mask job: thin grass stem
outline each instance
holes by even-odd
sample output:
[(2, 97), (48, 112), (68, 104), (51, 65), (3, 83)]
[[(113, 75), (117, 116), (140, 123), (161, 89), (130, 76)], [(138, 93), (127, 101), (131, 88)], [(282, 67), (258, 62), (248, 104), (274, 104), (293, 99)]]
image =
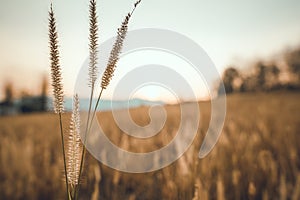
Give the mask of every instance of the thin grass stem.
[(62, 118), (62, 113), (57, 114), (59, 115), (60, 131), (61, 135), (62, 151), (63, 155), (64, 167), (65, 179), (66, 185), (67, 195), (67, 199), (70, 199), (69, 194), (68, 179), (67, 175), (66, 160), (65, 150), (64, 137), (63, 131)]

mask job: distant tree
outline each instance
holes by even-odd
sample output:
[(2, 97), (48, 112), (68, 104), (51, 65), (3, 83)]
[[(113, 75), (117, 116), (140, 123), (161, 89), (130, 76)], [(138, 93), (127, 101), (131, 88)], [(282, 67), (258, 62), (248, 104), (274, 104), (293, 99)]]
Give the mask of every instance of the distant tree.
[(5, 98), (4, 100), (6, 104), (12, 104), (13, 102), (13, 86), (11, 82), (6, 82), (4, 86), (4, 90)]
[(271, 73), (276, 79), (278, 79), (278, 77), (280, 73), (280, 69), (274, 64), (272, 64), (272, 66), (271, 64), (269, 68)]
[(263, 62), (258, 62), (254, 67), (255, 71), (255, 75), (254, 75), (256, 79), (256, 88), (253, 89), (255, 90), (264, 90), (266, 87), (267, 77), (266, 79), (267, 71), (267, 66), (262, 63)]
[(244, 77), (242, 83), (240, 87), (240, 92), (251, 92), (255, 90), (257, 86), (257, 80), (255, 76), (252, 75), (248, 75)]
[(288, 67), (288, 69), (292, 76), (296, 78), (296, 84), (300, 85), (300, 48), (294, 50), (292, 50), (286, 53), (285, 57), (285, 61)]
[(268, 90), (279, 89), (280, 85), (279, 77), (280, 71), (279, 67), (277, 65), (273, 64), (272, 64), (267, 67), (267, 75), (266, 73), (267, 79), (267, 88)]
[(41, 87), (41, 111), (47, 111), (47, 102), (48, 86), (48, 80), (46, 76), (43, 76)]
[(237, 78), (240, 78), (240, 74), (237, 69), (233, 67), (230, 67), (228, 68), (224, 71), (223, 76), (222, 78), (226, 93), (233, 93), (235, 91), (235, 87), (234, 82)]

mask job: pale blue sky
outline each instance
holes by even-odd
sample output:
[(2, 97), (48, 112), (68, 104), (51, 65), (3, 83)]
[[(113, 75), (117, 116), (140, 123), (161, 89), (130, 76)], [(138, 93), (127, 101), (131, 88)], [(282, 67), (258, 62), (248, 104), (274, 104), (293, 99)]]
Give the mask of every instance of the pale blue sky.
[[(237, 58), (250, 60), (257, 58), (266, 58), (289, 46), (300, 44), (300, 0), (253, 0), (249, 1), (231, 0), (224, 1), (216, 0), (189, 0), (185, 1), (173, 0), (144, 0), (136, 11), (130, 23), (129, 30), (149, 27), (173, 30), (185, 35), (192, 39), (204, 48), (216, 65), (220, 73), (228, 64), (236, 62)], [(4, 80), (12, 80), (18, 89), (36, 90), (41, 79), (40, 74), (49, 72), (48, 49), (48, 24), (47, 20), (50, 1), (30, 0), (0, 0), (0, 88), (2, 88)], [(57, 18), (64, 79), (67, 93), (71, 95), (77, 74), (88, 53), (88, 0), (55, 0), (53, 3)], [(98, 2), (100, 34), (100, 41), (104, 41), (114, 35), (123, 18), (132, 7), (133, 0), (102, 0)], [(0, 90), (0, 98), (3, 96)]]

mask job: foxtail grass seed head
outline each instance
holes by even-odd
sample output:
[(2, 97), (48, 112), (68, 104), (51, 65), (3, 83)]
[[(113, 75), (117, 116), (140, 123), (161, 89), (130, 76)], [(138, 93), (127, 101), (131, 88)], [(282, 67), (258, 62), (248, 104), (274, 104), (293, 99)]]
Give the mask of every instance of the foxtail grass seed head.
[(74, 96), (73, 109), (71, 117), (70, 124), (68, 139), (67, 144), (68, 144), (67, 151), (67, 169), (68, 181), (71, 186), (73, 186), (78, 185), (78, 181), (80, 168), (81, 158), (82, 144), (80, 138), (80, 126), (79, 105), (79, 99), (77, 94)]
[(53, 90), (54, 99), (53, 103), (54, 107), (54, 112), (57, 113), (63, 113), (64, 109), (64, 104), (63, 106), (64, 98), (63, 89), (61, 73), (61, 68), (59, 63), (59, 59), (58, 40), (58, 36), (56, 28), (56, 22), (52, 6), (52, 3), (51, 6), (49, 13), (49, 43), (50, 51), (51, 71), (51, 75)]
[(142, 0), (138, 0), (134, 5), (134, 6), (133, 10), (129, 13), (127, 15), (122, 23), (120, 28), (118, 28), (116, 41), (115, 42), (111, 51), (107, 66), (102, 77), (101, 87), (102, 89), (106, 89), (110, 82), (113, 76), (114, 72), (116, 68), (116, 65), (119, 59), (122, 49), (124, 40), (125, 40), (128, 29), (128, 24), (131, 17), (134, 11), (137, 6), (141, 1)]
[(97, 57), (98, 49), (97, 51), (98, 45), (98, 27), (97, 20), (96, 1), (94, 0), (90, 0), (89, 13), (90, 23), (89, 43), (90, 41), (89, 48), (89, 53), (90, 57), (89, 66), (89, 85), (93, 87), (97, 78)]

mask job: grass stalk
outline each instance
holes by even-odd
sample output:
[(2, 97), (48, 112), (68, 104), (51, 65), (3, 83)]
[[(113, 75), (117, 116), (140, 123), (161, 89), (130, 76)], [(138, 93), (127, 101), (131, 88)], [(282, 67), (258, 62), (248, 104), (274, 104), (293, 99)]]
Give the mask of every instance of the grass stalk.
[[(100, 101), (101, 96), (104, 89), (102, 88), (98, 97), (93, 113), (91, 120), (90, 121), (92, 122), (88, 123), (89, 119), (91, 107), (89, 109), (87, 126), (86, 127), (86, 135), (85, 135), (83, 144), (84, 144), (82, 149), (81, 160), (80, 166), (79, 173), (78, 181), (81, 181), (80, 180), (82, 176), (83, 167), (85, 158), (86, 150), (86, 148), (85, 147), (88, 134), (90, 131), (92, 124), (94, 118), (96, 113), (96, 110)], [(76, 188), (75, 195), (75, 199), (79, 198), (78, 197), (79, 192), (80, 188), (80, 184), (78, 182), (77, 190)]]
[(73, 105), (73, 109), (71, 118), (70, 123), (68, 138), (67, 147), (68, 145), (67, 154), (67, 168), (68, 180), (70, 187), (69, 191), (71, 198), (71, 199), (75, 199), (76, 193), (76, 188), (78, 185), (78, 180), (81, 154), (82, 150), (82, 144), (80, 138), (80, 125), (79, 104), (79, 99), (77, 94), (75, 95), (74, 96)]
[(52, 82), (54, 99), (54, 111), (59, 117), (60, 130), (62, 149), (64, 166), (64, 170), (66, 186), (67, 199), (70, 199), (69, 193), (68, 180), (66, 164), (65, 146), (64, 143), (64, 135), (62, 119), (62, 114), (64, 110), (64, 106), (63, 104), (64, 100), (63, 87), (61, 73), (61, 69), (59, 61), (58, 38), (58, 36), (56, 28), (56, 21), (51, 2), (51, 5), (49, 13), (49, 45), (50, 49), (51, 73)]
[[(91, 89), (87, 121), (83, 141), (83, 145), (81, 154), (79, 171), (77, 183), (78, 183), (74, 188), (74, 193), (71, 194), (71, 199), (75, 199), (75, 200), (79, 198), (80, 185), (80, 181), (82, 176), (85, 157), (86, 151), (86, 147), (85, 147), (89, 133), (91, 129), (100, 101), (103, 91), (109, 84), (115, 70), (117, 62), (118, 62), (126, 35), (127, 33), (129, 20), (131, 17), (137, 6), (142, 0), (139, 0), (135, 2), (133, 10), (129, 13), (128, 13), (117, 32), (118, 34), (115, 42), (111, 51), (108, 63), (103, 75), (101, 85), (101, 90), (98, 96), (96, 104), (91, 115), (92, 106), (95, 84), (97, 77), (97, 65), (98, 29), (96, 11), (96, 0), (90, 0), (90, 33), (89, 37), (90, 41), (89, 48), (90, 46), (90, 53), (89, 74)], [(57, 41), (56, 42), (57, 36), (55, 28), (55, 22), (52, 9), (51, 5), (51, 14), (49, 11), (50, 19), (50, 44), (52, 44), (53, 51), (51, 51), (52, 61), (53, 66), (55, 66), (51, 69), (58, 68), (53, 71), (58, 71), (58, 83), (60, 80), (60, 70), (58, 62), (58, 58)], [(64, 164), (67, 190), (68, 198), (70, 198), (70, 193), (68, 187), (68, 182), (66, 160), (65, 155), (64, 140), (63, 133), (61, 116), (61, 112), (58, 112), (60, 117), (61, 133), (62, 144), (63, 148)], [(61, 101), (62, 97), (61, 87), (53, 91), (59, 91), (59, 95), (57, 95)], [(51, 21), (54, 28), (52, 28), (54, 33), (51, 33)], [(55, 76), (53, 85), (55, 86)], [(59, 106), (63, 106), (59, 104)]]
[[(111, 80), (116, 67), (116, 65), (119, 59), (123, 45), (124, 40), (125, 40), (128, 28), (128, 25), (130, 18), (134, 12), (137, 6), (141, 1), (142, 0), (138, 0), (134, 5), (134, 7), (132, 11), (127, 15), (122, 23), (120, 28), (119, 28), (117, 33), (118, 33), (116, 40), (111, 51), (108, 63), (105, 71), (102, 77), (101, 88), (101, 90), (98, 96), (97, 101), (92, 114), (92, 116), (90, 119), (91, 103), (93, 95), (91, 94), (90, 100), (90, 104), (89, 108), (86, 133), (84, 137), (84, 145), (82, 153), (81, 162), (80, 168), (79, 179), (80, 180), (82, 172), (83, 166), (86, 150), (85, 146), (94, 119), (99, 105), (102, 94), (104, 90), (109, 85), (110, 81)], [(80, 188), (80, 184), (78, 186), (77, 193), (78, 195)], [(95, 90), (92, 90), (92, 94), (93, 92)]]
[(89, 47), (90, 51), (89, 58), (90, 59), (89, 66), (89, 78), (91, 89), (89, 104), (88, 114), (84, 136), (83, 146), (81, 154), (80, 166), (79, 170), (78, 183), (77, 187), (75, 189), (75, 200), (76, 198), (77, 200), (80, 187), (80, 181), (82, 174), (85, 156), (86, 150), (85, 146), (86, 144), (86, 139), (88, 134), (88, 130), (90, 119), (90, 113), (91, 113), (95, 84), (97, 77), (97, 62), (98, 34), (97, 14), (96, 7), (96, 1), (94, 0), (90, 0), (89, 10), (90, 26), (89, 42), (90, 41)]

